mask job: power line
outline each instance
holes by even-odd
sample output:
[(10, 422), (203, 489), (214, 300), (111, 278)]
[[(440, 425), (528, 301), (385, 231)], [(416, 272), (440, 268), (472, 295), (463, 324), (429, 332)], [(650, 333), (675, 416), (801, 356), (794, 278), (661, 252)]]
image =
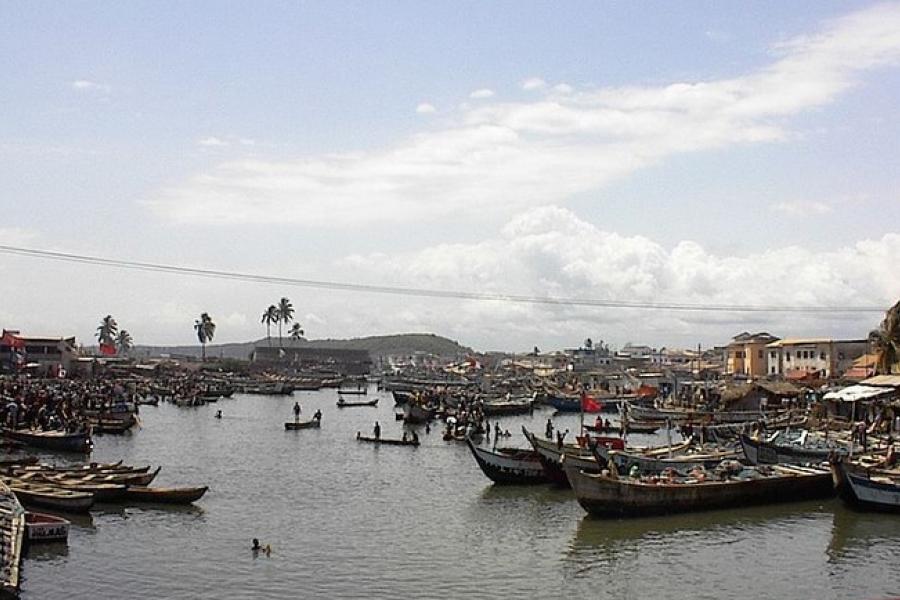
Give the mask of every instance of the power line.
[(348, 291), (423, 297), (572, 306), (706, 312), (734, 312), (749, 313), (760, 312), (803, 313), (883, 313), (884, 307), (861, 306), (795, 306), (703, 304), (636, 302), (579, 298), (559, 298), (483, 292), (469, 292), (393, 286), (303, 279), (151, 263), (92, 256), (4, 245), (0, 245), (0, 253), (50, 260), (79, 263), (149, 272), (157, 272), (260, 283)]

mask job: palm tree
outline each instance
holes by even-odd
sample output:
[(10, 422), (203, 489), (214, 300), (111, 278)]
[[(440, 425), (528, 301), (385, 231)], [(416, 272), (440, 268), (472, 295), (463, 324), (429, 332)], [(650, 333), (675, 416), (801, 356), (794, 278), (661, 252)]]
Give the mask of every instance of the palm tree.
[(871, 332), (870, 337), (879, 353), (877, 368), (878, 373), (885, 374), (891, 374), (895, 366), (900, 360), (900, 301), (899, 301), (887, 311), (879, 329)]
[(272, 324), (279, 321), (278, 309), (275, 305), (271, 305), (263, 312), (261, 322), (265, 324), (267, 329), (267, 337), (270, 348), (271, 344), (270, 328)]
[(118, 334), (115, 341), (120, 354), (127, 355), (133, 347), (133, 340), (131, 335), (128, 331), (123, 329)]
[(303, 335), (305, 335), (304, 331), (299, 323), (294, 323), (289, 331), (290, 336), (295, 342), (300, 340)]
[(282, 335), (282, 323), (286, 325), (293, 320), (294, 309), (289, 299), (285, 297), (282, 297), (277, 307), (279, 334), (279, 343), (283, 348)]
[(97, 329), (97, 337), (100, 344), (114, 344), (115, 338), (118, 333), (118, 326), (115, 320), (111, 315), (107, 315), (101, 320), (101, 324)]
[(587, 350), (592, 350), (593, 348), (593, 342), (591, 338), (586, 338), (584, 342), (584, 348)]
[(205, 347), (206, 343), (213, 340), (216, 326), (207, 312), (203, 312), (198, 320), (195, 320), (194, 328), (201, 344), (202, 360), (206, 360)]

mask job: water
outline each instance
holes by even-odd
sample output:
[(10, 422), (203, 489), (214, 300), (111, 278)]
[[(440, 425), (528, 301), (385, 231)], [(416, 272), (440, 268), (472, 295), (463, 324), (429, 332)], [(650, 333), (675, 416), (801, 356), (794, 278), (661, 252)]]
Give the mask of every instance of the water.
[[(143, 428), (133, 435), (98, 437), (93, 460), (164, 466), (154, 485), (209, 485), (211, 489), (195, 507), (152, 508), (102, 506), (87, 517), (74, 517), (68, 545), (35, 547), (25, 561), (22, 599), (151, 597), (195, 599), (242, 598), (485, 598), (558, 595), (595, 598), (875, 598), (900, 595), (900, 517), (849, 512), (837, 500), (636, 520), (589, 519), (569, 492), (546, 487), (496, 488), (483, 476), (464, 444), (443, 441), (437, 428), (427, 435), (419, 428), (422, 447), (377, 447), (354, 440), (357, 430), (368, 434), (377, 418), (384, 437), (401, 437), (402, 424), (394, 420), (390, 395), (382, 394), (378, 408), (337, 408), (333, 389), (284, 397), (239, 396), (198, 408), (142, 407)], [(300, 401), (306, 419), (318, 408), (324, 413), (321, 430), (283, 431), (295, 399)], [(500, 425), (515, 434), (507, 443), (524, 446), (520, 424), (542, 432), (549, 412), (536, 411), (534, 416), (503, 418)], [(273, 547), (272, 555), (254, 557), (249, 546), (254, 536)], [(579, 422), (576, 415), (553, 420), (574, 432)], [(221, 408), (224, 419), (212, 417)], [(634, 443), (651, 441), (635, 436)]]

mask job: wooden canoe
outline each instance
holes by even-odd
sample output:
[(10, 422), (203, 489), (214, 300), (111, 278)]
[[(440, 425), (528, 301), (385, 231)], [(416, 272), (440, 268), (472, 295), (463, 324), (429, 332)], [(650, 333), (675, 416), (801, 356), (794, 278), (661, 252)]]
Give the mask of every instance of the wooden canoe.
[(34, 512), (27, 512), (25, 516), (26, 532), (26, 537), (29, 543), (40, 542), (52, 542), (67, 541), (69, 531), (70, 521), (58, 516)]
[(125, 497), (126, 501), (185, 505), (190, 504), (200, 499), (208, 490), (208, 486), (196, 487), (166, 488), (162, 487), (155, 488), (139, 486), (128, 486), (126, 490)]
[(19, 430), (3, 429), (2, 434), (6, 437), (33, 447), (66, 452), (90, 453), (93, 447), (90, 432), (80, 432), (70, 433), (63, 431), (44, 431), (17, 429)]
[(536, 451), (524, 449), (511, 449), (503, 448), (492, 451), (477, 446), (467, 437), (466, 442), (476, 461), (484, 474), (495, 483), (501, 485), (528, 485), (546, 483), (548, 479)]
[(307, 421), (289, 422), (284, 423), (285, 430), (298, 430), (312, 428), (320, 428), (320, 420), (316, 419), (312, 419)]
[(379, 438), (364, 436), (358, 433), (356, 437), (357, 440), (363, 442), (373, 443), (377, 445), (388, 445), (409, 446), (418, 447), (421, 442), (414, 440), (408, 440), (384, 438)]
[(367, 407), (365, 406), (373, 407), (377, 405), (379, 399), (377, 398), (370, 401), (347, 401), (340, 397), (336, 404), (337, 406), (342, 408), (347, 407)]
[(30, 506), (39, 506), (67, 512), (87, 512), (93, 504), (95, 499), (92, 493), (67, 490), (54, 486), (43, 484), (32, 484), (11, 478), (2, 478), (4, 483), (10, 488), (22, 504)]

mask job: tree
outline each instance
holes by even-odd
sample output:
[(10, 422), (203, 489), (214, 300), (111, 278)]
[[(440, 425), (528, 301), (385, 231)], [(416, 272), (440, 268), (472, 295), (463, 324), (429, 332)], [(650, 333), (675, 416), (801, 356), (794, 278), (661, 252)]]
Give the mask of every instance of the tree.
[(285, 297), (282, 297), (277, 307), (277, 311), (279, 334), (279, 343), (283, 348), (282, 335), (282, 323), (286, 325), (293, 320), (294, 309), (289, 299)]
[(591, 338), (586, 338), (584, 342), (584, 348), (587, 350), (591, 350), (593, 347), (593, 342)]
[(540, 351), (538, 347), (536, 346), (534, 346), (533, 353), (534, 356), (538, 356), (540, 353)]
[(201, 343), (201, 350), (202, 360), (206, 360), (205, 346), (207, 342), (212, 341), (215, 332), (216, 326), (209, 314), (203, 311), (199, 319), (195, 320), (194, 328), (197, 334), (199, 342)]
[(278, 310), (275, 305), (271, 305), (263, 312), (261, 322), (266, 325), (267, 333), (267, 338), (269, 346), (271, 346), (271, 342), (270, 329), (271, 325), (279, 320)]
[(115, 341), (119, 354), (127, 355), (134, 346), (132, 336), (128, 331), (123, 329), (118, 334)]
[(891, 374), (895, 366), (900, 360), (900, 301), (899, 301), (887, 311), (879, 329), (870, 333), (870, 337), (879, 353), (877, 367), (877, 372), (881, 374)]
[(298, 341), (306, 334), (299, 323), (294, 323), (289, 332), (290, 336), (294, 342)]
[(101, 345), (114, 345), (116, 337), (118, 333), (118, 326), (115, 320), (111, 315), (107, 315), (101, 320), (101, 324), (97, 329), (97, 336), (98, 340)]

